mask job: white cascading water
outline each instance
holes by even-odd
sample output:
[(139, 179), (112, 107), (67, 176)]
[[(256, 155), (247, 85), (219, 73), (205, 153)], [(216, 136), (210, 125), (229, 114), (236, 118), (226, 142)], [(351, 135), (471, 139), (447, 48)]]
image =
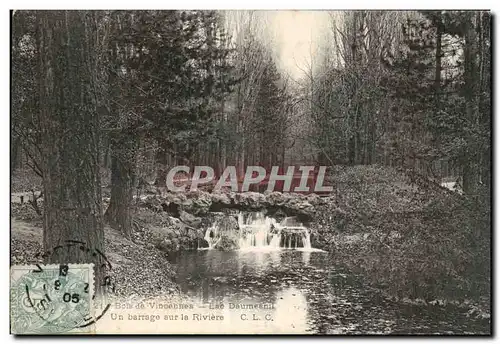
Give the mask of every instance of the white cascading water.
[(272, 248), (280, 248), (280, 233), (276, 231), (270, 232), (273, 226), (276, 221), (272, 218), (266, 217), (262, 213), (258, 212), (259, 213), (250, 213), (245, 220), (244, 213), (238, 213), (238, 222), (240, 233), (239, 245), (240, 249), (247, 249), (251, 247), (259, 248), (263, 248), (267, 247)]
[(311, 249), (310, 234), (309, 230), (301, 224), (296, 222), (294, 217), (285, 218), (280, 224), (274, 219), (266, 216), (260, 212), (255, 213), (251, 213), (245, 218), (244, 214), (240, 213), (238, 217), (238, 222), (240, 230), (240, 239), (239, 243), (240, 249), (246, 250), (267, 248), (270, 249)]
[(218, 229), (216, 226), (211, 226), (213, 227), (209, 227), (205, 233), (204, 239), (206, 240), (209, 246), (208, 249), (213, 249), (221, 239), (221, 236), (219, 236)]
[(310, 233), (307, 229), (304, 234), (304, 237), (303, 241), (304, 245), (304, 249), (312, 249), (310, 237)]
[[(293, 249), (309, 251), (322, 251), (311, 247), (311, 236), (309, 230), (300, 223), (296, 221), (295, 217), (288, 217), (279, 223), (273, 218), (265, 216), (263, 212), (247, 213), (240, 212), (238, 215), (239, 239), (239, 250), (270, 250)], [(208, 249), (214, 249), (221, 239), (223, 235), (227, 235), (229, 233), (222, 233), (216, 224), (206, 230), (204, 238), (208, 244)]]

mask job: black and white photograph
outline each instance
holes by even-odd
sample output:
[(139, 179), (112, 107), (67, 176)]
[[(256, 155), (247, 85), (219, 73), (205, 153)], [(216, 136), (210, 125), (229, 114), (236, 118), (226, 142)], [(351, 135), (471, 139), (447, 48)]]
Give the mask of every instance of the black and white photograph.
[(11, 335), (205, 335), (234, 334), (364, 336), (413, 335), (444, 336), (492, 336), (492, 191), (493, 185), (492, 100), (493, 13), (488, 10), (360, 10), (229, 10), (223, 9), (129, 10), (23, 10), (10, 10), (10, 203), (9, 328)]

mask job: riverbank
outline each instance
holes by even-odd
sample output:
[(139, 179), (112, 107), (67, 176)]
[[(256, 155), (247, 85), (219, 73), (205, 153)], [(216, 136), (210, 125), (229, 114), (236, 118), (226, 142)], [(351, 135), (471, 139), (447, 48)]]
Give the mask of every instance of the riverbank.
[(314, 221), (309, 225), (314, 235), (313, 246), (332, 252), (332, 261), (343, 264), (350, 270), (363, 276), (366, 285), (374, 288), (390, 299), (411, 303), (454, 304), (469, 308), (473, 316), (490, 317), (490, 206), (487, 197), (466, 198), (415, 175), (410, 175), (390, 168), (360, 166), (345, 168), (334, 168), (331, 178), (336, 181), (336, 194), (325, 204), (317, 206)]
[[(175, 272), (165, 253), (157, 249), (150, 243), (140, 240), (140, 233), (136, 233), (133, 241), (128, 239), (112, 228), (105, 226), (105, 240), (104, 247), (106, 256), (113, 266), (109, 273), (116, 287), (116, 296), (131, 297), (137, 296), (144, 297), (149, 297), (174, 294), (178, 293), (177, 285), (174, 281), (175, 277)], [(31, 206), (26, 204), (12, 204), (11, 231), (11, 264), (34, 264), (42, 262), (43, 246), (42, 248), (43, 238), (41, 218), (35, 213)]]

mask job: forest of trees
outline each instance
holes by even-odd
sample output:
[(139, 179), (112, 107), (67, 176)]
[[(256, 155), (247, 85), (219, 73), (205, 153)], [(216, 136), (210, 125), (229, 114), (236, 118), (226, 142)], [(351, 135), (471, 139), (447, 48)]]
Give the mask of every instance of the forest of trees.
[[(330, 29), (300, 80), (293, 80), (282, 68), (260, 11), (16, 11), (12, 16), (12, 104), (11, 171), (28, 166), (42, 178), (44, 203), (44, 247), (51, 248), (59, 240), (70, 239), (102, 244), (104, 221), (128, 235), (132, 229), (132, 201), (135, 190), (146, 182), (163, 187), (167, 171), (174, 165), (210, 165), (219, 175), (226, 166), (233, 165), (241, 170), (248, 165), (281, 166), (298, 164), (347, 165), (381, 164), (411, 170), (437, 182), (443, 177), (453, 177), (460, 182), (465, 193), (474, 196), (491, 185), (491, 20), (489, 11), (354, 11), (332, 12)], [(110, 171), (111, 200), (108, 209), (102, 209), (101, 188), (106, 171)], [(86, 261), (85, 252), (67, 252), (51, 256), (53, 261)]]
[(437, 181), (442, 177), (452, 176), (460, 179), (464, 192), (474, 194), (478, 185), (490, 186), (490, 128), (491, 124), (490, 69), (491, 52), (490, 39), (490, 14), (486, 12), (467, 12), (425, 11), (419, 12), (355, 11), (333, 16), (333, 42), (326, 42), (329, 48), (309, 75), (307, 85), (311, 116), (315, 120), (311, 129), (314, 145), (323, 148), (319, 157), (325, 164), (378, 164), (396, 166), (413, 170)]

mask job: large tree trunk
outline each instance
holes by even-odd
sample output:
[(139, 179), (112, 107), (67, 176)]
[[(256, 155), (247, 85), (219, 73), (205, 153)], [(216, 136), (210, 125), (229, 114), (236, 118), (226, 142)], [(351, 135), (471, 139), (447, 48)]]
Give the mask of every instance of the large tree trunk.
[(118, 230), (128, 237), (131, 237), (132, 227), (131, 210), (133, 197), (133, 193), (136, 177), (136, 167), (137, 143), (136, 138), (127, 137), (114, 143), (112, 147), (111, 168), (111, 197), (109, 206), (105, 214), (106, 221), (114, 228)]
[[(40, 96), (40, 118), (43, 144), (44, 228), (44, 245), (47, 263), (95, 263), (96, 279), (102, 277), (102, 256), (93, 254), (97, 250), (104, 252), (103, 246), (104, 238), (101, 202), (101, 187), (99, 169), (99, 119), (92, 86), (94, 79), (88, 66), (93, 64), (95, 49), (93, 27), (90, 22), (94, 14), (75, 11), (40, 11), (38, 15), (38, 33), (40, 80), (39, 86)], [(81, 242), (91, 250), (81, 249), (79, 245), (71, 245), (71, 240)]]

